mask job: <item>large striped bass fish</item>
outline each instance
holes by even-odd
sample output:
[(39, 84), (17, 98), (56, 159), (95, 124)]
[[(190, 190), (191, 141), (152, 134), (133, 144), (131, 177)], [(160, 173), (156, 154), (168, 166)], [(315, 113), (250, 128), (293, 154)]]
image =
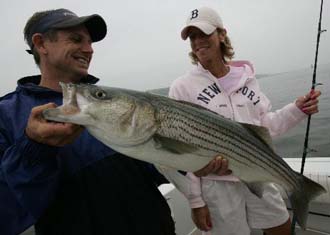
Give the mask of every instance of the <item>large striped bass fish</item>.
[(261, 196), (263, 183), (273, 182), (282, 187), (287, 193), (298, 222), (301, 227), (305, 229), (310, 199), (311, 200), (325, 191), (323, 187), (304, 176), (292, 170), (286, 162), (274, 152), (271, 146), (271, 139), (266, 128), (232, 121), (199, 106), (144, 92), (115, 88), (88, 85), (62, 84), (63, 98), (63, 105), (53, 109), (45, 110), (43, 114), (46, 119), (59, 122), (69, 122), (85, 126), (93, 136), (108, 146), (121, 153), (134, 158), (156, 164), (174, 168), (180, 170), (192, 172), (202, 168), (210, 162), (215, 156), (219, 155), (229, 160), (230, 168), (234, 174), (247, 184), (250, 190), (258, 196)]

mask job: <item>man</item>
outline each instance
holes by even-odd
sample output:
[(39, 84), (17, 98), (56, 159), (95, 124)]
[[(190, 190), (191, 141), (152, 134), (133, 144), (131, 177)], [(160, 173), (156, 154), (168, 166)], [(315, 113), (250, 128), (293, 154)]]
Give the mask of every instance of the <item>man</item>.
[[(0, 99), (0, 234), (9, 235), (18, 234), (35, 223), (36, 234), (87, 234), (104, 234), (129, 235), (134, 234), (171, 235), (176, 234), (168, 205), (158, 190), (157, 185), (167, 182), (155, 169), (152, 165), (123, 156), (104, 145), (86, 132), (81, 126), (65, 123), (47, 122), (42, 116), (42, 110), (62, 104), (62, 95), (59, 82), (72, 83), (95, 83), (99, 80), (87, 73), (93, 54), (92, 43), (102, 40), (106, 35), (107, 29), (105, 21), (98, 15), (79, 17), (74, 13), (66, 9), (57, 9), (35, 13), (28, 21), (24, 30), (24, 37), (30, 48), (29, 53), (33, 55), (36, 63), (40, 69), (41, 75), (25, 77), (19, 80), (17, 89)], [(227, 166), (215, 160), (195, 174), (204, 175), (210, 172), (221, 174)]]

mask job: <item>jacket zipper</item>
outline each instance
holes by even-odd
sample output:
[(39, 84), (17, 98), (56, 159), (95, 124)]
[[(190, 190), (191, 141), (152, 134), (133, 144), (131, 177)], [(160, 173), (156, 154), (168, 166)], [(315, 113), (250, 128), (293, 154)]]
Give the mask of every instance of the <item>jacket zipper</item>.
[(228, 97), (230, 105), (232, 117), (232, 120), (235, 121), (235, 117), (234, 110), (231, 98), (231, 95), (228, 95)]

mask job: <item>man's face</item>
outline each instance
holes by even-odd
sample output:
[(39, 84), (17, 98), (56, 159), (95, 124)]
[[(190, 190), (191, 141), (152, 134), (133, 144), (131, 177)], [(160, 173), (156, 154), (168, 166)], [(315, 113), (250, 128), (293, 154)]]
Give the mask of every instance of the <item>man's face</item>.
[(86, 27), (82, 26), (78, 26), (67, 30), (59, 30), (57, 33), (57, 40), (46, 40), (45, 45), (47, 52), (45, 59), (46, 65), (50, 71), (72, 77), (73, 80), (78, 79), (88, 74), (88, 70), (93, 54), (92, 41)]

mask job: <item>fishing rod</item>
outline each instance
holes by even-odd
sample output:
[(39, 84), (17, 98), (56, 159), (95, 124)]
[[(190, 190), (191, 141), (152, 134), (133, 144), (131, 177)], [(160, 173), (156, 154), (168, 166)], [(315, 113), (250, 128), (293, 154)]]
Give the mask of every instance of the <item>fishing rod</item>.
[[(318, 25), (317, 38), (316, 48), (314, 65), (313, 69), (313, 73), (312, 84), (310, 93), (311, 95), (315, 92), (315, 88), (317, 85), (321, 85), (320, 83), (316, 83), (316, 75), (317, 65), (318, 53), (320, 37), (321, 33), (326, 32), (326, 30), (322, 30), (321, 26), (322, 18), (323, 4), (323, 0), (321, 0), (320, 13)], [(309, 134), (311, 118), (311, 114), (308, 115), (305, 137), (303, 153), (300, 173), (303, 174), (304, 172), (305, 163), (306, 159), (306, 156), (309, 151), (310, 150), (308, 146), (309, 138)], [(295, 235), (295, 231), (296, 217), (294, 214), (293, 217), (291, 229), (291, 235)]]
[[(318, 53), (320, 37), (321, 33), (326, 32), (326, 30), (322, 30), (321, 26), (322, 18), (323, 4), (323, 0), (321, 0), (320, 14), (318, 26), (317, 40), (316, 47), (315, 58), (313, 70), (313, 74), (312, 85), (310, 93), (313, 94), (317, 85), (321, 85), (321, 83), (316, 83), (316, 73), (317, 67)], [(306, 156), (309, 150), (308, 144), (309, 138), (309, 134), (311, 118), (311, 115), (308, 115), (307, 125), (306, 129), (304, 145), (301, 168), (300, 173), (303, 174), (304, 172), (304, 168), (305, 164)]]

